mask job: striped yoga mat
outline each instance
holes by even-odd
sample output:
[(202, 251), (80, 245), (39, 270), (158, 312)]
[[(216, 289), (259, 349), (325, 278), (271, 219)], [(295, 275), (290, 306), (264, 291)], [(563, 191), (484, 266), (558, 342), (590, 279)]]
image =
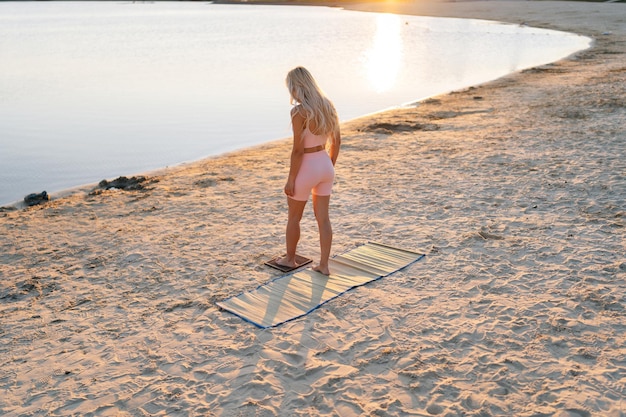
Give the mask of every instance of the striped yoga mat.
[(389, 275), (424, 257), (425, 255), (410, 251), (370, 242), (331, 259), (329, 264), (331, 272), (330, 276), (323, 275), (309, 268), (277, 278), (253, 290), (216, 303), (222, 309), (228, 311), (261, 328), (273, 327), (307, 314), (332, 299), (354, 288)]

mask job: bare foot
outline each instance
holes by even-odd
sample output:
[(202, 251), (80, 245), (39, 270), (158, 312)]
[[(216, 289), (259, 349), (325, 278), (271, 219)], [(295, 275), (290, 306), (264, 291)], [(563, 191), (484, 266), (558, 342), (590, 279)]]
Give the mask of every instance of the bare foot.
[(315, 271), (327, 276), (331, 275), (330, 274), (329, 268), (327, 266), (325, 267), (320, 266), (322, 265), (318, 265), (312, 268)]
[(286, 256), (279, 258), (276, 259), (276, 264), (287, 267), (291, 268), (295, 268), (299, 265), (294, 261), (296, 260), (291, 260)]

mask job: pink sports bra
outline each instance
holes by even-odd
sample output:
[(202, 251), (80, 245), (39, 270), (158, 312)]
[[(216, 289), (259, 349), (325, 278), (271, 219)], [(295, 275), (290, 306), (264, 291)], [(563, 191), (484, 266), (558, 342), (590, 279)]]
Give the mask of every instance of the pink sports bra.
[(307, 126), (303, 131), (302, 136), (304, 143), (304, 148), (312, 148), (316, 147), (320, 145), (325, 145), (327, 141), (327, 135), (316, 135), (311, 132)]

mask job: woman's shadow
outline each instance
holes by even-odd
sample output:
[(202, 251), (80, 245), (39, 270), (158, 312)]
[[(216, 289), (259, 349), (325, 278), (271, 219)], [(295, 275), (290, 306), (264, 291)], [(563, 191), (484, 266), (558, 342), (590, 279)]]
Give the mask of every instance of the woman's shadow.
[(308, 268), (286, 276), (278, 278), (267, 286), (267, 291), (269, 291), (269, 297), (265, 313), (260, 325), (264, 327), (271, 327), (301, 316), (305, 315), (319, 306), (323, 299), (330, 277)]

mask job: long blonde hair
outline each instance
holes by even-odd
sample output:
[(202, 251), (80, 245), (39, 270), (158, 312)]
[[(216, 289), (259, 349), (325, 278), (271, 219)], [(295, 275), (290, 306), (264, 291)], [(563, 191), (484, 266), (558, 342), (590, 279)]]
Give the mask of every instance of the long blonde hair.
[(333, 140), (335, 139), (335, 134), (339, 129), (339, 123), (336, 110), (332, 102), (330, 101), (319, 87), (311, 74), (306, 68), (299, 66), (288, 72), (286, 79), (286, 84), (291, 96), (291, 103), (299, 105), (304, 112), (305, 122), (305, 127), (312, 123), (316, 130), (315, 134), (322, 134), (332, 136)]

